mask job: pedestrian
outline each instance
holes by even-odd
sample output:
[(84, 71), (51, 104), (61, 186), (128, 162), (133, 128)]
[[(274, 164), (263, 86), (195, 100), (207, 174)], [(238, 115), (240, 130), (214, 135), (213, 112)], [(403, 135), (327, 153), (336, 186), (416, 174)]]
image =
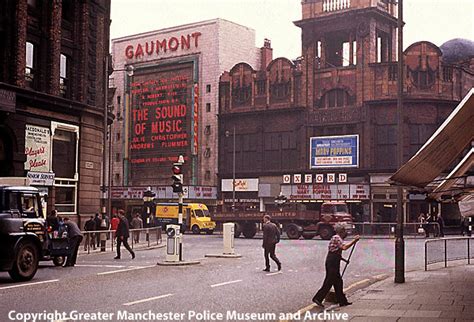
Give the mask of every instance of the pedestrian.
[(464, 237), (464, 235), (471, 236), (471, 231), (469, 230), (470, 222), (470, 218), (472, 217), (462, 217), (461, 222), (461, 232)]
[(129, 251), (133, 259), (135, 258), (135, 254), (128, 244), (129, 232), (129, 225), (128, 221), (125, 216), (123, 210), (119, 210), (118, 214), (119, 218), (119, 223), (117, 227), (116, 233), (117, 245), (116, 244), (117, 256), (113, 259), (120, 259), (121, 257), (121, 253), (120, 251), (121, 245), (123, 242), (124, 247)]
[(426, 222), (427, 220), (427, 237), (430, 237), (431, 232), (432, 233), (434, 238), (437, 234), (435, 229), (436, 217), (434, 214), (430, 213), (429, 213)]
[(421, 228), (422, 228), (426, 238), (430, 237), (429, 236), (428, 230), (426, 222), (426, 217), (424, 213), (422, 212), (421, 211), (419, 218), (418, 216), (418, 220), (420, 223)]
[(95, 240), (95, 235), (94, 231), (97, 230), (96, 227), (96, 223), (93, 216), (90, 216), (90, 219), (85, 222), (84, 229), (87, 233), (86, 234), (86, 240), (84, 244), (84, 250), (86, 251), (88, 247), (91, 248), (91, 246), (94, 250), (96, 249)]
[(438, 214), (436, 219), (438, 224), (439, 233), (439, 237), (444, 237), (444, 220), (441, 215), (442, 214)]
[(69, 266), (72, 267), (75, 265), (77, 257), (78, 250), (81, 242), (83, 238), (83, 236), (79, 228), (76, 223), (72, 221), (67, 217), (64, 217), (64, 224), (66, 227), (69, 240), (70, 253), (68, 254), (66, 262), (64, 266), (67, 267)]
[[(96, 230), (102, 230), (101, 223), (102, 221), (99, 215), (99, 213), (95, 213), (94, 222), (95, 222)], [(96, 233), (96, 243), (97, 247), (100, 247), (100, 234), (98, 233)]]
[[(59, 220), (57, 216), (57, 210), (52, 210), (46, 221), (47, 221), (48, 228), (53, 232), (53, 236), (56, 235), (55, 238), (58, 234), (59, 228)], [(55, 232), (57, 233), (54, 233)]]
[[(132, 229), (142, 229), (143, 227), (143, 220), (142, 220), (139, 212), (136, 212), (134, 217), (131, 222), (131, 225)], [(133, 233), (134, 237), (134, 241), (135, 243), (139, 243), (140, 233), (140, 231), (134, 231)]]
[(343, 291), (343, 281), (340, 272), (340, 263), (342, 256), (342, 251), (348, 249), (359, 241), (359, 235), (356, 235), (352, 241), (346, 244), (343, 243), (343, 240), (347, 235), (345, 228), (339, 224), (335, 224), (335, 230), (336, 234), (331, 239), (328, 246), (328, 251), (325, 264), (326, 275), (323, 284), (313, 298), (312, 301), (320, 307), (324, 307), (322, 302), (331, 288), (334, 287), (337, 303), (341, 306), (351, 305), (352, 303), (348, 301)]
[(275, 254), (276, 245), (279, 241), (280, 237), (280, 233), (278, 227), (271, 221), (271, 217), (268, 215), (264, 215), (263, 220), (263, 242), (262, 246), (264, 249), (265, 264), (265, 268), (263, 271), (270, 272), (270, 263), (269, 256), (277, 265), (278, 271), (282, 270), (281, 269), (281, 263)]
[(117, 216), (118, 215), (112, 214), (112, 218), (110, 222), (110, 228), (112, 231), (112, 240), (115, 240), (116, 236), (116, 231), (119, 224), (120, 220)]

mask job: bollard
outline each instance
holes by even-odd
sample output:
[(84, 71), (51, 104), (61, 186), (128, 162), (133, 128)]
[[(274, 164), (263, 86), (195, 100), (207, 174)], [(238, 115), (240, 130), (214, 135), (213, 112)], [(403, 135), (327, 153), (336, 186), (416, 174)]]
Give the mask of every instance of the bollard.
[(106, 233), (101, 232), (100, 235), (100, 250), (101, 252), (105, 252), (106, 250)]

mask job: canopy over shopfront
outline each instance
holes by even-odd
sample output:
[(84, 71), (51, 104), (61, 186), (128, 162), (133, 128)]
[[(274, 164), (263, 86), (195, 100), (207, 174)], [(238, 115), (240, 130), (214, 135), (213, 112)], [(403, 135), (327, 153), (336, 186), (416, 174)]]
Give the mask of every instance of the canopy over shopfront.
[[(461, 102), (440, 127), (413, 157), (405, 164), (390, 178), (394, 183), (409, 186), (423, 188), (423, 189), (448, 168), (457, 158), (461, 157), (466, 148), (469, 148), (474, 138), (474, 89), (473, 87)], [(462, 176), (472, 168), (474, 158), (472, 149), (455, 168), (450, 174), (449, 177), (454, 179)], [(440, 198), (444, 191), (451, 189), (458, 180), (448, 180), (445, 178), (434, 190), (435, 196)]]

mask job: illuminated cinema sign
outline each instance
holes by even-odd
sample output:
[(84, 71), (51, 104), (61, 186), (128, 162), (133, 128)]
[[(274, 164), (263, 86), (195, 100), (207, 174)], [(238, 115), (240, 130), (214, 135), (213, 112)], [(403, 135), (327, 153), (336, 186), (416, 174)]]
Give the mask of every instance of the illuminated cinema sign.
[(154, 54), (157, 55), (161, 53), (159, 52), (166, 53), (167, 51), (174, 52), (179, 49), (184, 50), (192, 48), (190, 47), (198, 48), (199, 44), (199, 38), (202, 34), (199, 32), (194, 32), (194, 33), (185, 35), (181, 35), (177, 37), (164, 38), (164, 39), (142, 43), (139, 43), (135, 45), (127, 45), (125, 49), (125, 54), (126, 58), (130, 59), (144, 57), (145, 55), (150, 56)]
[(346, 135), (344, 136), (310, 137), (310, 169), (327, 168), (336, 168), (359, 167), (359, 135)]
[(193, 137), (194, 100), (198, 100), (199, 96), (195, 89), (198, 85), (193, 81), (194, 62), (185, 62), (152, 67), (140, 70), (134, 76), (130, 85), (131, 97), (128, 131), (129, 135), (128, 144), (128, 150), (130, 170), (130, 180), (138, 182), (156, 182), (162, 179), (170, 179), (169, 167), (172, 162), (176, 162), (178, 156), (183, 155), (186, 161), (194, 149), (194, 141), (198, 139)]

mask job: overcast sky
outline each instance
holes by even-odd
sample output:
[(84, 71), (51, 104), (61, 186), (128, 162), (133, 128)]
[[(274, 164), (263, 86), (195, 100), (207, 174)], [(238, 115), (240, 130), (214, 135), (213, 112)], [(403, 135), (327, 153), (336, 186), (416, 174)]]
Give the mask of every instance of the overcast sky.
[[(112, 0), (111, 15), (112, 22), (111, 29), (111, 39), (143, 32), (151, 31), (209, 19), (220, 18), (232, 21), (256, 30), (256, 47), (263, 47), (263, 38), (269, 38), (272, 42), (272, 46), (274, 50), (273, 58), (282, 56), (293, 59), (301, 54), (301, 35), (300, 28), (296, 27), (292, 22), (301, 19), (301, 0)], [(474, 41), (474, 0), (404, 0), (404, 20), (406, 24), (404, 30), (404, 48), (417, 41), (424, 40), (430, 41), (439, 46), (448, 40), (455, 38), (466, 38)]]

